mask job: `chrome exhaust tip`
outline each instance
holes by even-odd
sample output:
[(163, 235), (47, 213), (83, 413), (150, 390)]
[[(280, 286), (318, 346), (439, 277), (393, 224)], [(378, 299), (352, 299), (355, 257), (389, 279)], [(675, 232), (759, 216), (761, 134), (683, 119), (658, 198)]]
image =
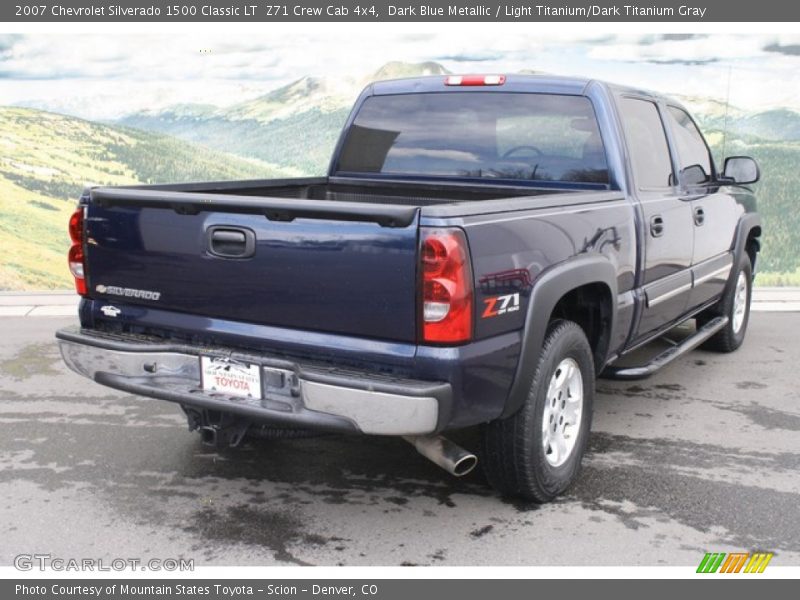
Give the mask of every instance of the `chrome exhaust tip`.
[(419, 453), (452, 475), (458, 477), (466, 475), (474, 469), (478, 461), (477, 456), (444, 437), (439, 435), (424, 435), (422, 436), (404, 436), (405, 440), (412, 444)]

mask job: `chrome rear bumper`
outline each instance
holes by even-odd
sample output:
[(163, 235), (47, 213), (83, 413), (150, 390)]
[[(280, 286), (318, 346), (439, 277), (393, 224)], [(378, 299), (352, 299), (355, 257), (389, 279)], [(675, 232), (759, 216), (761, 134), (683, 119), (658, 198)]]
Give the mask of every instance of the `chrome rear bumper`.
[[(283, 359), (234, 351), (229, 349), (124, 339), (124, 336), (108, 336), (72, 328), (58, 331), (57, 335), (63, 360), (72, 370), (101, 384), (130, 393), (174, 402), (190, 407), (231, 413), (260, 422), (297, 427), (380, 435), (425, 435), (437, 430), (440, 402), (450, 402), (451, 384), (385, 377), (365, 372), (347, 371), (301, 364)], [(201, 389), (200, 358), (204, 356), (221, 356), (252, 365), (259, 365), (262, 384), (262, 398), (244, 398)]]

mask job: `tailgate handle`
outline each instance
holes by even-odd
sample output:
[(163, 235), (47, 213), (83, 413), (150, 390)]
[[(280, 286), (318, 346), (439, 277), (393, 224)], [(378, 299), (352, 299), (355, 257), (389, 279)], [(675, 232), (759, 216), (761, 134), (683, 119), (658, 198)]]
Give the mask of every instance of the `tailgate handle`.
[(215, 226), (208, 229), (208, 250), (212, 255), (224, 258), (247, 258), (253, 256), (255, 252), (255, 233), (251, 230), (246, 228), (223, 226)]

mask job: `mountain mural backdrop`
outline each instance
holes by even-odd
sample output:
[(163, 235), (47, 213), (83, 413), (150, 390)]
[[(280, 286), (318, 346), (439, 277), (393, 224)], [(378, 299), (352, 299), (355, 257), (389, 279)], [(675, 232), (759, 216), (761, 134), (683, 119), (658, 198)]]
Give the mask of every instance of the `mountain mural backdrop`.
[[(0, 229), (8, 249), (0, 268), (0, 290), (66, 289), (72, 285), (66, 266), (66, 220), (83, 185), (300, 176), (325, 173), (338, 134), (359, 91), (370, 80), (448, 73), (442, 65), (434, 62), (413, 63), (391, 62), (365, 77), (348, 80), (304, 77), (255, 99), (223, 106), (181, 103), (155, 111), (136, 111), (112, 122), (100, 123), (28, 108), (0, 107)], [(752, 112), (702, 97), (680, 97), (700, 122), (720, 165), (722, 154), (752, 154), (763, 168), (758, 190), (765, 231), (759, 284), (800, 284), (800, 214), (795, 205), (800, 185), (800, 113), (787, 108)]]
[(210, 180), (295, 176), (297, 170), (220, 152), (173, 137), (126, 127), (95, 123), (72, 117), (24, 108), (0, 107), (0, 234), (3, 240), (3, 259), (0, 265), (0, 290), (30, 290), (67, 289), (73, 287), (65, 259), (69, 242), (66, 225), (85, 184), (129, 184), (139, 182)]

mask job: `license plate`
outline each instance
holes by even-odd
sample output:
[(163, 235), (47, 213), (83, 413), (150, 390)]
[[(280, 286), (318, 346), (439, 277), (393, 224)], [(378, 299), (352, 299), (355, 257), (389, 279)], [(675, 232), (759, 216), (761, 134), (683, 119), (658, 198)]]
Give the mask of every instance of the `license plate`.
[(203, 389), (207, 391), (215, 391), (235, 396), (254, 398), (262, 398), (261, 375), (260, 366), (233, 361), (228, 358), (201, 356), (201, 384)]

